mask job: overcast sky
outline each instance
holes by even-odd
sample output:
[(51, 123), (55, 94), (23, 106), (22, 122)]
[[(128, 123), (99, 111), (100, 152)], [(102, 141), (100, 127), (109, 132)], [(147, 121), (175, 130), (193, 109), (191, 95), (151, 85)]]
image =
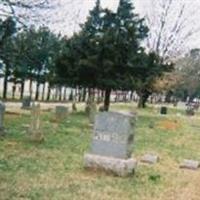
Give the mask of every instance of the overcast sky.
[[(58, 33), (62, 33), (62, 35), (66, 35), (71, 36), (73, 33), (78, 31), (81, 23), (84, 23), (88, 15), (90, 10), (94, 7), (96, 0), (49, 0), (50, 5), (50, 9), (37, 11), (35, 17), (33, 9), (33, 17), (30, 12), (27, 14), (31, 17), (29, 18), (34, 17), (35, 20), (38, 20), (38, 24), (49, 26), (54, 32)], [(177, 19), (180, 12), (181, 6), (184, 2), (185, 6), (184, 13), (181, 24), (186, 35), (188, 33), (195, 32), (191, 38), (190, 36), (190, 40), (188, 39), (183, 40), (185, 48), (193, 48), (197, 47), (200, 48), (200, 21), (199, 23), (200, 15), (200, 0), (172, 0), (173, 3), (170, 9), (170, 13), (167, 19), (168, 24), (165, 29), (165, 33), (169, 35), (175, 24)], [(167, 2), (170, 0), (133, 0), (136, 14), (137, 12), (142, 18), (146, 15), (151, 16), (150, 30), (150, 34), (154, 34), (158, 32), (160, 27), (159, 22), (159, 17), (162, 13), (162, 9), (160, 9), (160, 2)], [(104, 8), (108, 8), (116, 11), (119, 1), (120, 0), (101, 0), (101, 6)], [(23, 13), (20, 9), (18, 15), (23, 15)], [(184, 45), (177, 42), (177, 46)], [(184, 31), (181, 36), (184, 38)], [(30, 0), (23, 0), (28, 2)]]

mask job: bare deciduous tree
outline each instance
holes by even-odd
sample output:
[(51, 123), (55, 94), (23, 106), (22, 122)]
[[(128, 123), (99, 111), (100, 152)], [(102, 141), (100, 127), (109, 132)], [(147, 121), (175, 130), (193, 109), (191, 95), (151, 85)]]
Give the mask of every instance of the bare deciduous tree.
[(147, 1), (141, 1), (143, 4), (143, 9), (147, 24), (150, 30), (149, 35), (147, 39), (146, 44), (149, 50), (153, 50), (166, 59), (170, 58), (174, 58), (178, 56), (183, 53), (187, 49), (188, 45), (196, 35), (196, 34), (200, 32), (199, 15), (199, 11), (200, 5), (198, 0), (194, 0), (190, 1), (186, 0), (151, 0)]

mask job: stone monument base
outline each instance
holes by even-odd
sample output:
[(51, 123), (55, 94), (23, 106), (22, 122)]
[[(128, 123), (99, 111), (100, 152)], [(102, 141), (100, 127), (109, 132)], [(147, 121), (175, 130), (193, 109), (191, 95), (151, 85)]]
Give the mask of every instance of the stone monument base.
[(108, 157), (91, 154), (85, 154), (84, 157), (84, 167), (86, 168), (95, 169), (99, 169), (116, 174), (116, 175), (124, 177), (129, 175), (133, 174), (137, 165), (137, 161), (136, 160), (131, 158), (129, 159), (123, 159)]

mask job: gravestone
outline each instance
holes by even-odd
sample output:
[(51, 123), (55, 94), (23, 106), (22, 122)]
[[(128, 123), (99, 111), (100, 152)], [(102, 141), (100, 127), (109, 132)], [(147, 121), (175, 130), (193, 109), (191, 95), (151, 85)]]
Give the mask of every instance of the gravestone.
[(151, 164), (155, 164), (159, 161), (159, 157), (157, 155), (151, 154), (146, 154), (141, 158), (141, 162)]
[(161, 107), (160, 112), (161, 115), (166, 115), (167, 113), (167, 107), (163, 107), (165, 106)]
[(95, 117), (97, 110), (97, 106), (95, 102), (88, 102), (85, 109), (86, 115), (88, 116), (90, 123), (92, 123), (93, 125), (95, 118)]
[(93, 137), (90, 151), (87, 155), (86, 153), (84, 159), (85, 163), (85, 167), (90, 168), (103, 169), (106, 171), (110, 171), (120, 176), (126, 176), (134, 172), (136, 165), (136, 161), (131, 158), (133, 141), (134, 137), (134, 132), (135, 116), (130, 114), (126, 114), (111, 112), (103, 112), (96, 115), (94, 129)]
[(60, 121), (66, 119), (69, 113), (69, 108), (64, 106), (56, 106), (55, 114), (56, 120)]
[(25, 97), (24, 97), (22, 101), (22, 109), (30, 109), (31, 107), (31, 97), (29, 96)]
[(77, 111), (77, 107), (75, 102), (73, 102), (72, 107), (72, 111), (75, 112)]
[(99, 112), (104, 112), (105, 110), (104, 106), (103, 105), (99, 107)]
[(195, 114), (195, 110), (193, 105), (188, 105), (186, 111), (186, 115), (189, 116), (194, 116)]
[(40, 115), (40, 104), (37, 104), (37, 105), (33, 103), (32, 105), (31, 112), (31, 121), (29, 129), (29, 132), (31, 141), (40, 142), (41, 142), (45, 139), (44, 138), (41, 128)]
[(3, 136), (4, 134), (4, 124), (3, 126), (4, 122), (5, 108), (5, 104), (2, 102), (0, 102), (0, 136)]
[(181, 162), (180, 168), (186, 169), (197, 170), (200, 166), (200, 162), (199, 161), (191, 160), (184, 160), (182, 164)]

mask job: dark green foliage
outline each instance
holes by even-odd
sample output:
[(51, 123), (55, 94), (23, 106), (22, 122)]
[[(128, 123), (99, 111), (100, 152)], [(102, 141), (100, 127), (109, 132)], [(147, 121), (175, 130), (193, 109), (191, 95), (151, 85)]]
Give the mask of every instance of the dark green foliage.
[(147, 60), (148, 55), (144, 54), (144, 50), (139, 43), (147, 36), (148, 29), (144, 24), (144, 19), (138, 17), (138, 15), (133, 13), (134, 9), (132, 3), (128, 1), (121, 0), (116, 14), (108, 9), (102, 9), (98, 0), (96, 4), (85, 24), (82, 25), (82, 29), (80, 33), (76, 35), (66, 42), (66, 48), (62, 56), (57, 60), (57, 71), (60, 77), (72, 86), (79, 86), (91, 88), (98, 88), (106, 91), (105, 103), (106, 111), (109, 106), (110, 91), (114, 90), (128, 90), (133, 89), (136, 85), (136, 81), (143, 75), (137, 73), (143, 73), (141, 68), (143, 64), (147, 65), (147, 62), (151, 63), (151, 59)]

